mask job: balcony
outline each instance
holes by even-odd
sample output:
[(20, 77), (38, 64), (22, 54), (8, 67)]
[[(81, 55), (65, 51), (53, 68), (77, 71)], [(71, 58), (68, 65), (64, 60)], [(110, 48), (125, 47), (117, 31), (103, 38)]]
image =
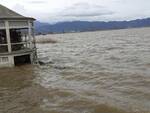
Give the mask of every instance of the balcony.
[(28, 53), (32, 52), (36, 50), (36, 46), (35, 48), (34, 43), (31, 48), (31, 43), (29, 42), (21, 42), (19, 43), (11, 43), (11, 50), (12, 48), (11, 52), (8, 52), (8, 45), (6, 44), (0, 44), (0, 56), (11, 55), (25, 54)]
[(10, 29), (10, 43), (7, 42), (6, 31), (4, 30), (0, 30), (0, 55), (4, 55), (2, 56), (6, 55), (17, 54), (21, 54), (29, 52), (33, 52), (35, 49), (34, 36), (31, 35), (30, 37), (28, 33), (29, 33), (29, 32), (27, 28), (26, 29), (22, 28), (24, 29)]

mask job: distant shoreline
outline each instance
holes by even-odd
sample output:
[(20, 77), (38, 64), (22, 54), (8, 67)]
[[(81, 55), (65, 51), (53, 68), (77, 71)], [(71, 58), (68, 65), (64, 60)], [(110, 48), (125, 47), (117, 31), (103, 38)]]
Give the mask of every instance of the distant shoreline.
[(56, 33), (45, 33), (37, 35), (35, 36), (41, 36), (48, 35), (52, 35), (63, 34), (67, 34), (80, 33), (92, 32), (103, 31), (114, 31), (119, 30), (132, 29), (137, 29), (150, 28), (150, 27), (133, 27), (131, 28), (126, 28), (112, 29), (99, 30), (95, 30), (91, 31), (93, 30), (89, 31), (82, 31), (74, 32), (70, 32)]
[(107, 21), (109, 22), (101, 21), (95, 21), (89, 22), (91, 21), (72, 21), (60, 22), (53, 24), (46, 23), (42, 23), (38, 21), (35, 22), (35, 30), (36, 34), (44, 34), (42, 35), (51, 34), (56, 34), (69, 33), (84, 32), (101, 31), (111, 30), (126, 29), (139, 28), (146, 27), (150, 27), (150, 18), (145, 18), (143, 19), (139, 19), (128, 21)]
[(150, 27), (142, 27), (140, 28), (133, 28), (123, 29), (119, 29), (105, 30), (90, 31), (82, 32), (78, 32), (68, 33), (64, 33), (50, 34), (40, 35), (36, 35), (36, 43), (39, 44), (48, 44), (49, 43), (54, 44), (63, 42), (62, 36), (63, 37), (67, 37), (71, 35), (71, 36), (74, 35), (74, 36), (77, 35), (77, 36), (81, 34), (84, 34), (89, 33), (90, 34), (91, 33), (96, 34), (96, 32), (102, 32), (107, 33), (107, 31), (109, 35), (110, 32), (115, 32), (113, 33), (117, 32), (128, 31), (134, 30), (133, 31), (135, 30), (137, 32), (143, 31), (144, 29), (148, 29), (149, 31)]

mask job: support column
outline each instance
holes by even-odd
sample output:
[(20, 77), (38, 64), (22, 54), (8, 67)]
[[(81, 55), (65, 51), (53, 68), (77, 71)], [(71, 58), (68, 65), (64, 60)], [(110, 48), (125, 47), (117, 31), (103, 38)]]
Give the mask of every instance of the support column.
[(32, 27), (33, 39), (34, 48), (36, 48), (36, 42), (35, 35), (35, 31), (34, 33), (35, 29), (33, 28)]
[[(29, 35), (29, 40), (30, 40), (30, 47), (32, 50), (34, 50), (32, 53), (32, 54), (30, 54), (30, 59), (31, 59), (32, 64), (36, 63), (37, 62), (37, 53), (36, 52), (35, 42), (34, 42), (35, 41), (34, 32), (33, 32), (33, 26), (32, 23), (34, 21), (28, 20), (28, 35)], [(35, 50), (34, 49), (35, 49)]]
[(32, 32), (31, 28), (32, 26), (30, 20), (28, 20), (28, 31), (29, 39), (30, 43), (29, 41), (30, 45), (30, 48), (33, 48), (32, 41)]
[(5, 21), (5, 23), (6, 35), (8, 47), (8, 52), (11, 53), (12, 52), (11, 43), (10, 36), (9, 23), (8, 21)]
[(32, 30), (33, 36), (32, 34), (33, 40), (33, 46), (35, 51), (34, 51), (33, 55), (34, 63), (37, 63), (38, 61), (37, 51), (36, 44), (35, 34), (34, 31), (35, 31), (33, 27)]

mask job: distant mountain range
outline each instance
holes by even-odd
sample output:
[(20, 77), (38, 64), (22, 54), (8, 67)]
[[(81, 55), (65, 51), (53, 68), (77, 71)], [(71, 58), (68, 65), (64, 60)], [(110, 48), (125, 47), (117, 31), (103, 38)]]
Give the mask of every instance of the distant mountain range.
[(74, 32), (80, 32), (91, 31), (102, 30), (119, 29), (131, 28), (146, 27), (150, 27), (150, 18), (145, 18), (147, 19), (140, 19), (129, 21), (114, 21), (106, 22), (100, 21), (102, 22), (96, 21), (92, 22), (86, 21), (81, 21), (65, 22), (60, 22), (55, 24), (43, 23), (42, 23), (38, 21), (35, 22), (35, 28), (36, 34), (40, 34), (57, 33)]

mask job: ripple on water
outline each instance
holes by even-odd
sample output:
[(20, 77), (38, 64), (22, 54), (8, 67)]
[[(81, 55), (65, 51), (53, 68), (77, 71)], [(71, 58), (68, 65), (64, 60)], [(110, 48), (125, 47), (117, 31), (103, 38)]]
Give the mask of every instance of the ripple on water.
[(144, 28), (140, 29), (133, 29), (106, 31), (102, 31), (81, 33), (49, 35), (46, 36), (58, 39), (58, 43), (54, 44), (38, 44), (38, 57), (42, 60), (44, 65), (33, 66), (29, 65), (7, 69), (0, 69), (0, 113), (150, 113), (150, 90), (149, 92), (150, 84), (150, 55), (149, 51), (150, 35), (149, 28)]

